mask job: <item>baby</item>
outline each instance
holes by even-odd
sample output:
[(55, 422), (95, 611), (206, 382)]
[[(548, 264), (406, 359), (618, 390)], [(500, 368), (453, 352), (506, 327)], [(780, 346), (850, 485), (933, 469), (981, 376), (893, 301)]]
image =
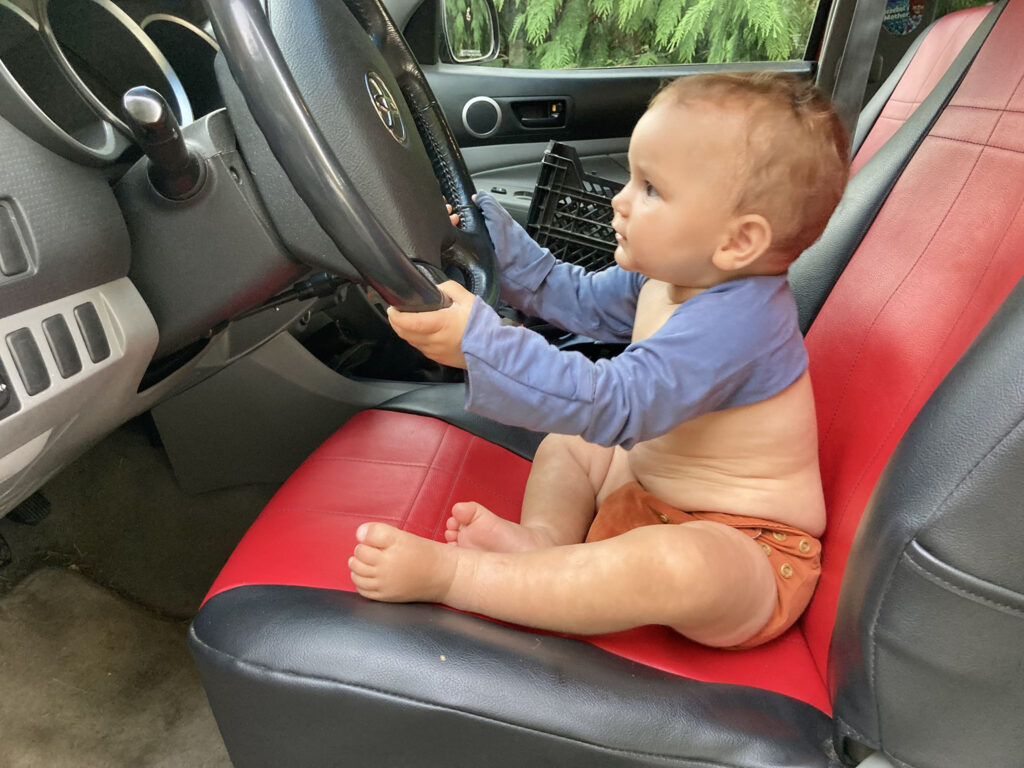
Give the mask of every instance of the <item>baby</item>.
[(509, 424), (550, 432), (537, 450), (517, 525), (472, 502), (456, 503), (447, 524), (447, 546), (380, 523), (362, 524), (349, 565), (359, 593), (381, 601), (432, 601), (531, 627), (581, 634), (610, 632), (647, 624), (664, 624), (698, 643), (725, 648), (751, 647), (777, 637), (797, 619), (810, 598), (820, 573), (820, 537), (825, 525), (813, 397), (796, 309), (785, 275), (789, 264), (821, 234), (846, 185), (848, 144), (840, 121), (813, 87), (792, 75), (696, 75), (676, 80), (658, 94), (634, 129), (629, 150), (630, 181), (613, 200), (617, 265), (596, 274), (559, 262), (533, 242), (490, 195), (478, 195), (502, 270), (502, 298), (573, 333), (632, 343), (614, 359), (592, 362), (576, 352), (561, 352), (527, 329), (504, 325), (487, 305), (453, 282), (440, 286), (454, 303), (439, 311), (415, 314), (388, 310), (396, 333), (436, 361), (468, 370), (467, 409)]

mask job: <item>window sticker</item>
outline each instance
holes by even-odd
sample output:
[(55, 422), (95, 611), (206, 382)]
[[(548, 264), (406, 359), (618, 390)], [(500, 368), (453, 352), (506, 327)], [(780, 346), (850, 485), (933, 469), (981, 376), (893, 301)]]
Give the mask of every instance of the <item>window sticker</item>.
[(925, 4), (924, 0), (887, 0), (883, 23), (883, 28), (894, 35), (900, 36), (909, 34), (919, 26), (923, 18)]

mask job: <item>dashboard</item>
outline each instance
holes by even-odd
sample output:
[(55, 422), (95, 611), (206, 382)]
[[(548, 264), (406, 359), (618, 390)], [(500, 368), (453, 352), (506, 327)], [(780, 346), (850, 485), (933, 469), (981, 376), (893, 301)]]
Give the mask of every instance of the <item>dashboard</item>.
[[(224, 110), (215, 70), (217, 48), (198, 0), (0, 0), (0, 515), (6, 514), (78, 455), (122, 423), (218, 371), (280, 333), (307, 309), (309, 302), (293, 302), (275, 312), (251, 312), (310, 271), (283, 249), (239, 150), (232, 125)], [(188, 201), (170, 201), (155, 194), (147, 180), (147, 167), (120, 110), (122, 94), (140, 84), (159, 92), (179, 124), (188, 147), (202, 159), (206, 175), (203, 189)]]
[(182, 125), (218, 106), (211, 91), (216, 43), (205, 29), (198, 2), (125, 2), (116, 4), (110, 0), (0, 0), (0, 111), (22, 131), (46, 147), (77, 162), (99, 165), (119, 160), (130, 147), (130, 133), (120, 117), (120, 96), (133, 85), (148, 85), (163, 95)]

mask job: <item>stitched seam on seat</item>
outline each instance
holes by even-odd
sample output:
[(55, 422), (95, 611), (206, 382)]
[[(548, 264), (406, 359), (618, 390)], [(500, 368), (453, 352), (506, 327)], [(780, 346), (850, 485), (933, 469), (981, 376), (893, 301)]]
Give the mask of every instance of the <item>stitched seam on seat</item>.
[(331, 457), (317, 457), (312, 459), (309, 463), (324, 462), (356, 462), (374, 464), (391, 465), (413, 467), (429, 469), (431, 465), (427, 462), (406, 462), (390, 460), (343, 456), (333, 456)]
[[(1024, 201), (1022, 201), (1008, 223), (999, 242), (990, 252), (989, 257), (984, 269), (980, 271), (970, 295), (966, 297), (953, 321), (949, 326), (945, 335), (937, 347), (937, 351), (926, 368), (919, 377), (914, 389), (910, 392), (901, 410), (896, 414), (883, 438), (878, 443), (875, 451), (867, 462), (862, 465), (862, 469), (840, 513), (840, 521), (844, 517), (855, 494), (867, 473), (867, 469), (875, 460), (881, 452), (883, 443), (888, 440), (907, 411), (911, 403), (920, 390), (924, 381), (933, 370), (942, 351), (975, 297), (986, 274), (990, 271), (993, 261), (1005, 243), (1012, 225), (1024, 209)], [(945, 222), (945, 217), (939, 226), (939, 230)], [(905, 279), (913, 272), (913, 267)], [(970, 174), (965, 184), (970, 180)]]
[(445, 424), (445, 429), (442, 433), (440, 438), (435, 446), (435, 450), (430, 460), (426, 466), (426, 471), (414, 498), (409, 504), (402, 519), (402, 523), (401, 527), (404, 529), (408, 523), (409, 517), (420, 498), (432, 472), (435, 471), (435, 462), (440, 451), (449, 433), (450, 426)]
[[(281, 506), (279, 507), (272, 507), (268, 510), (273, 514), (311, 513), (328, 516), (339, 517), (351, 517), (354, 515), (347, 511), (334, 510), (322, 508), (291, 506)], [(370, 517), (369, 513), (364, 516)]]
[(899, 99), (894, 97), (890, 97), (888, 101), (891, 103), (908, 104), (914, 105), (916, 107), (921, 105), (922, 100), (917, 98), (913, 99)]
[(912, 554), (905, 551), (904, 558), (910, 566), (924, 578), (968, 599), (1020, 616), (1024, 618), (1024, 610), (1012, 605), (1006, 604), (985, 596), (953, 583), (926, 568), (915, 560)]
[[(1006, 107), (991, 107), (979, 105), (959, 104), (950, 104), (946, 109), (951, 109), (970, 110), (988, 112), (997, 112), (1011, 114), (1024, 114), (1024, 110), (1014, 109)], [(1010, 100), (1016, 92), (1016, 87), (1011, 95)], [(1008, 98), (1007, 103), (1010, 102)]]
[(237, 666), (250, 668), (265, 674), (289, 678), (327, 683), (358, 691), (367, 691), (402, 701), (411, 702), (440, 710), (454, 712), (504, 726), (523, 730), (621, 755), (637, 755), (675, 761), (687, 761), (692, 765), (713, 768), (745, 768), (739, 764), (733, 763), (714, 762), (698, 758), (689, 758), (666, 753), (620, 749), (599, 744), (589, 741), (499, 719), (449, 705), (430, 701), (368, 685), (341, 681), (315, 674), (283, 671), (250, 661), (243, 660), (224, 651), (213, 647), (198, 637), (193, 626), (189, 626), (189, 636), (208, 651)]
[(519, 503), (519, 499), (501, 491), (495, 490), (473, 480), (471, 476), (460, 478), (465, 483), (471, 485), (515, 505)]
[(803, 623), (798, 621), (795, 625), (800, 633), (809, 657), (811, 661), (811, 666), (816, 673), (828, 698), (831, 699), (828, 682), (826, 676), (815, 660), (814, 655), (810, 650), (810, 646)]
[[(448, 521), (444, 513), (451, 509), (451, 501), (457, 482), (452, 482), (449, 488), (448, 494), (442, 506), (442, 512), (435, 533), (435, 538), (440, 531), (441, 520)], [(467, 461), (473, 441), (477, 439), (474, 435), (466, 444), (462, 459), (457, 470), (453, 476), (456, 480), (460, 477)]]
[(935, 134), (929, 138), (945, 140), (953, 142), (960, 143), (986, 148), (997, 149), (1011, 152), (1017, 154), (1024, 154), (1024, 147), (1019, 148), (1015, 148), (993, 143), (984, 143), (977, 141), (972, 141), (968, 139), (950, 136), (946, 136), (939, 134)]

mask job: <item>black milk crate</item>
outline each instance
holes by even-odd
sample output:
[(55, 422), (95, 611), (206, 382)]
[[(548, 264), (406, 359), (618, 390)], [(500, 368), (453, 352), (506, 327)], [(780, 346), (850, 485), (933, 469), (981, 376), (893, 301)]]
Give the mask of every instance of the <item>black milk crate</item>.
[(579, 265), (590, 271), (599, 271), (613, 264), (616, 242), (611, 224), (613, 216), (611, 198), (624, 186), (620, 183), (585, 173), (575, 149), (569, 145), (552, 140), (545, 152), (528, 216), (527, 232), (542, 246), (550, 249), (555, 257), (563, 261)]

